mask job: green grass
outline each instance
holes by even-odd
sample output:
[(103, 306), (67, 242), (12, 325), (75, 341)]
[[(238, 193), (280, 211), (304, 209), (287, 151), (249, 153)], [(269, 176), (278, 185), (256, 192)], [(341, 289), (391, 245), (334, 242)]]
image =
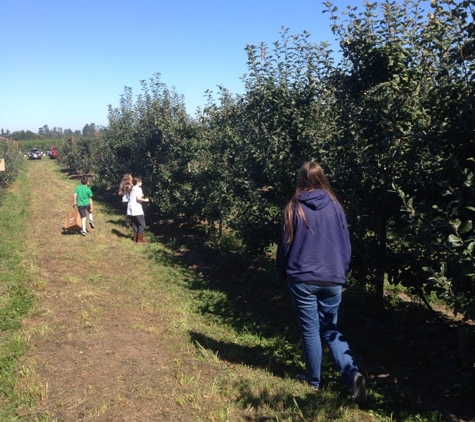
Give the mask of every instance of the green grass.
[(0, 212), (0, 269), (2, 274), (0, 288), (1, 294), (0, 301), (0, 329), (1, 333), (0, 350), (0, 399), (2, 403), (0, 410), (0, 421), (16, 421), (16, 410), (21, 407), (26, 406), (32, 398), (18, 393), (16, 387), (18, 383), (19, 369), (18, 360), (23, 354), (27, 345), (27, 340), (18, 335), (18, 331), (21, 327), (21, 321), (33, 305), (33, 298), (28, 283), (28, 271), (23, 264), (25, 256), (24, 230), (28, 216), (29, 197), (31, 188), (23, 170), (17, 180), (4, 199)]

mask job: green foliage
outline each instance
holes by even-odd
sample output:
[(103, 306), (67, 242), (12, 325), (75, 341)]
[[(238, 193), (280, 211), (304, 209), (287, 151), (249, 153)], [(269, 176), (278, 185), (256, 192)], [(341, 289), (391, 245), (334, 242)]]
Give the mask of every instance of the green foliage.
[(12, 133), (9, 137), (14, 140), (18, 141), (25, 140), (36, 140), (39, 138), (36, 134), (29, 130), (25, 131), (24, 130), (20, 131), (16, 131)]
[[(442, 185), (457, 190), (465, 183), (461, 176), (473, 144), (473, 113), (463, 115), (463, 127), (460, 123), (462, 111), (473, 109), (472, 96), (473, 77), (468, 75), (467, 69), (459, 71), (461, 55), (455, 55), (464, 49), (467, 38), (474, 37), (461, 17), (468, 4), (450, 2), (432, 3), (434, 11), (426, 20), (419, 3), (407, 1), (401, 4), (391, 3), (367, 3), (363, 13), (356, 13), (354, 9), (349, 9), (343, 14), (347, 20), (344, 25), (338, 25), (337, 9), (327, 4), (334, 24), (332, 29), (339, 38), (344, 59), (336, 82), (339, 87), (340, 127), (345, 129), (343, 139), (345, 155), (336, 160), (335, 167), (343, 172), (351, 171), (351, 178), (340, 172), (338, 179), (343, 190), (353, 232), (355, 258), (353, 262), (354, 274), (362, 280), (372, 280), (381, 296), (386, 273), (392, 283), (401, 283), (421, 295), (430, 294), (437, 284), (427, 273), (426, 268), (444, 268), (442, 256), (435, 253), (430, 228), (437, 229), (437, 235), (442, 235), (441, 227), (432, 220), (436, 216), (432, 208), (434, 204), (448, 212), (452, 199), (442, 195)], [(473, 58), (466, 55), (463, 60), (466, 68), (473, 67)], [(462, 274), (453, 268), (454, 272), (449, 276), (450, 284)], [(409, 213), (401, 211), (401, 205), (408, 212), (407, 196), (411, 198)], [(417, 215), (419, 219), (416, 224), (408, 215)], [(406, 202), (401, 204), (402, 192), (406, 194)], [(452, 299), (450, 304), (455, 305), (455, 297), (451, 291)], [(474, 272), (472, 263), (467, 270)]]
[(76, 171), (93, 171), (106, 182), (117, 185), (125, 172), (143, 175), (146, 194), (152, 199), (152, 207), (160, 216), (204, 222), (237, 239), (250, 253), (263, 253), (277, 238), (283, 207), (292, 194), (298, 169), (304, 161), (314, 159), (322, 164), (347, 212), (353, 243), (353, 274), (362, 285), (372, 285), (382, 300), (384, 280), (405, 286), (424, 298), (436, 292), (457, 312), (472, 316), (473, 278), (473, 194), (472, 181), (474, 149), (474, 27), (471, 1), (433, 0), (430, 14), (426, 3), (407, 0), (403, 2), (365, 3), (362, 11), (348, 7), (341, 14), (331, 2), (326, 3), (333, 31), (338, 41), (342, 60), (336, 64), (329, 43), (310, 43), (310, 34), (290, 35), (284, 27), (280, 38), (270, 49), (266, 44), (246, 46), (248, 73), (243, 78), (246, 93), (235, 96), (221, 86), (216, 99), (211, 91), (204, 109), (193, 119), (186, 114), (182, 97), (162, 83), (158, 74), (142, 85), (142, 93), (134, 98), (131, 88), (126, 88), (118, 108), (109, 108), (109, 128), (98, 136), (68, 141), (62, 157)]
[(130, 172), (134, 175), (141, 175), (144, 179), (145, 194), (150, 197), (155, 208), (162, 216), (193, 215), (196, 204), (191, 182), (192, 174), (192, 163), (197, 145), (194, 138), (196, 128), (186, 113), (182, 96), (168, 89), (160, 80), (160, 75), (156, 74), (148, 83), (142, 80), (142, 93), (134, 100), (131, 88), (126, 88), (119, 108), (109, 108), (109, 125), (100, 151), (97, 172), (105, 180), (117, 184), (125, 173)]
[(397, 191), (404, 202), (405, 217), (412, 230), (412, 245), (418, 245), (418, 267), (420, 279), (418, 285), (428, 295), (433, 293), (451, 307), (454, 312), (462, 314), (471, 319), (475, 319), (475, 279), (473, 250), (475, 246), (475, 235), (473, 229), (473, 222), (475, 207), (475, 200), (473, 192), (473, 170), (464, 169), (463, 174), (465, 181), (457, 187), (453, 188), (445, 181), (439, 181), (437, 186), (440, 190), (440, 197), (432, 201), (417, 201), (417, 197), (410, 197), (401, 190)]
[(316, 45), (309, 42), (309, 34), (290, 36), (284, 28), (279, 42), (275, 43), (271, 52), (264, 43), (258, 47), (247, 45), (249, 74), (244, 77), (246, 92), (243, 96), (234, 97), (222, 87), (220, 91), (220, 103), (213, 102), (211, 97), (201, 117), (207, 126), (211, 144), (208, 153), (213, 163), (213, 172), (217, 172), (212, 190), (218, 197), (215, 204), (227, 226), (233, 228), (241, 237), (247, 249), (261, 252), (271, 243), (275, 242), (280, 224), (282, 207), (290, 196), (294, 186), (296, 171), (304, 161), (311, 157), (326, 158), (322, 146), (330, 137), (334, 120), (332, 113), (326, 105), (332, 100), (323, 83), (329, 76), (332, 61), (326, 44)]
[(384, 274), (398, 269), (400, 253), (405, 249), (397, 233), (402, 230), (400, 218), (400, 201), (391, 188), (393, 183), (418, 184), (410, 175), (416, 170), (425, 173), (426, 168), (414, 169), (426, 153), (427, 134), (431, 127), (431, 118), (424, 106), (430, 85), (426, 72), (430, 71), (423, 48), (418, 44), (418, 35), (424, 28), (419, 8), (407, 2), (403, 4), (385, 3), (380, 6), (381, 10), (377, 13), (378, 3), (368, 3), (360, 14), (349, 8), (345, 15), (349, 21), (344, 25), (337, 25), (336, 8), (332, 9), (333, 30), (339, 38), (344, 60), (334, 81), (338, 88), (337, 103), (340, 129), (342, 133), (340, 140), (344, 153), (336, 157), (334, 165), (341, 188), (345, 194), (343, 200), (346, 205), (353, 233), (355, 257), (353, 264), (355, 273), (360, 279), (374, 280), (378, 293), (382, 298)]
[(4, 159), (5, 171), (0, 171), (0, 200), (4, 195), (7, 189), (10, 185), (17, 177), (19, 173), (21, 166), (23, 162), (23, 157), (20, 152), (18, 146), (18, 142), (7, 139), (0, 138), (0, 159)]
[(71, 171), (80, 174), (88, 174), (96, 170), (97, 162), (100, 156), (100, 136), (78, 137), (71, 135), (58, 146), (58, 158), (62, 164), (67, 166)]

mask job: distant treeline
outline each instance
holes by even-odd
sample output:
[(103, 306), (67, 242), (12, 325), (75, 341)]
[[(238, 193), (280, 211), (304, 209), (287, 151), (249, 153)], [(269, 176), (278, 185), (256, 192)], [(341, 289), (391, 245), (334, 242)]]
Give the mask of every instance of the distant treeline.
[(0, 132), (0, 136), (6, 138), (18, 141), (31, 140), (41, 140), (50, 139), (57, 140), (72, 136), (88, 136), (95, 135), (96, 131), (100, 131), (104, 128), (98, 127), (93, 123), (87, 124), (83, 127), (82, 131), (78, 130), (73, 131), (69, 128), (64, 130), (60, 127), (55, 127), (51, 129), (46, 125), (38, 129), (37, 134), (29, 130), (25, 131), (24, 130), (11, 132), (9, 130), (1, 129)]

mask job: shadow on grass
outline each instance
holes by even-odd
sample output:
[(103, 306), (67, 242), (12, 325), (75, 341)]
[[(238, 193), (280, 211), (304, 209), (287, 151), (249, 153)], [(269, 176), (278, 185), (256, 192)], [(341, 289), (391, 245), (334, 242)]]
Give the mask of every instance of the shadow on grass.
[(118, 230), (114, 229), (110, 232), (120, 238), (123, 238), (132, 239), (133, 236), (129, 234), (125, 234)]
[(63, 229), (61, 233), (63, 235), (80, 235), (80, 230), (69, 230)]
[[(457, 356), (457, 337), (456, 328), (452, 321), (416, 302), (396, 301), (387, 305), (384, 313), (379, 313), (372, 292), (358, 286), (348, 285), (344, 293), (340, 313), (340, 328), (349, 342), (361, 371), (366, 377), (369, 390), (368, 404), (365, 408), (396, 421), (415, 420), (472, 420), (473, 395), (471, 386), (475, 372), (473, 366), (463, 367)], [(190, 333), (191, 339), (229, 362), (264, 368), (277, 376), (301, 371), (300, 335), (286, 286), (277, 284), (273, 259), (250, 258), (236, 252), (223, 251), (208, 245), (195, 227), (176, 221), (158, 222), (151, 228), (158, 240), (173, 250), (173, 255), (154, 255), (154, 259), (182, 265), (194, 274), (187, 286), (194, 294), (196, 310), (230, 327), (238, 333), (249, 333), (261, 339), (260, 345), (245, 346), (220, 340), (207, 334), (194, 332)], [(339, 374), (334, 371), (330, 354), (325, 352), (323, 378), (337, 391), (348, 394)]]
[[(292, 390), (283, 388), (279, 391), (271, 393), (268, 389), (262, 389), (257, 392), (255, 387), (251, 382), (244, 380), (239, 380), (234, 382), (238, 393), (237, 401), (246, 409), (256, 409), (265, 408), (274, 409), (278, 414), (278, 418), (262, 416), (257, 418), (253, 415), (244, 415), (243, 420), (251, 422), (261, 421), (259, 422), (280, 420), (291, 421), (297, 420), (306, 421), (317, 421), (321, 420), (330, 421), (337, 421), (356, 420), (348, 418), (347, 407), (348, 403), (340, 397), (336, 397), (321, 390), (316, 392), (312, 390), (305, 394), (300, 394), (296, 396)], [(360, 413), (358, 421), (374, 421), (373, 417), (364, 418)]]
[(219, 340), (213, 338), (207, 335), (194, 331), (190, 331), (190, 340), (195, 344), (203, 348), (211, 351), (221, 359), (234, 364), (242, 364), (250, 367), (263, 368), (277, 376), (283, 377), (286, 373), (291, 372), (295, 369), (295, 366), (284, 362), (279, 355), (281, 352), (281, 345), (277, 342), (265, 346), (260, 344), (256, 345), (242, 345), (235, 342)]

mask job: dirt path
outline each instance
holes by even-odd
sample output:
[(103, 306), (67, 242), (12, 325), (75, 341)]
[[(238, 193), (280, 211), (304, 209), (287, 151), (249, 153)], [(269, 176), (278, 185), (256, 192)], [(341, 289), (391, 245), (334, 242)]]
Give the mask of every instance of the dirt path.
[(175, 308), (173, 296), (177, 292), (166, 288), (167, 270), (146, 258), (162, 247), (158, 244), (138, 245), (130, 240), (131, 232), (123, 226), (121, 214), (108, 213), (106, 205), (95, 203), (95, 226), (86, 237), (76, 234), (62, 234), (63, 219), (72, 203), (72, 193), (77, 182), (63, 177), (54, 161), (29, 162), (29, 176), (37, 187), (31, 198), (31, 217), (25, 241), (29, 244), (29, 258), (34, 276), (34, 287), (37, 299), (35, 309), (24, 322), (24, 334), (30, 337), (30, 348), (22, 362), (28, 370), (27, 382), (38, 387), (38, 402), (36, 408), (25, 410), (26, 415), (48, 421), (174, 421), (209, 420), (207, 415), (218, 411), (213, 396), (213, 374), (216, 369), (198, 359), (181, 326), (185, 324), (186, 314)]

